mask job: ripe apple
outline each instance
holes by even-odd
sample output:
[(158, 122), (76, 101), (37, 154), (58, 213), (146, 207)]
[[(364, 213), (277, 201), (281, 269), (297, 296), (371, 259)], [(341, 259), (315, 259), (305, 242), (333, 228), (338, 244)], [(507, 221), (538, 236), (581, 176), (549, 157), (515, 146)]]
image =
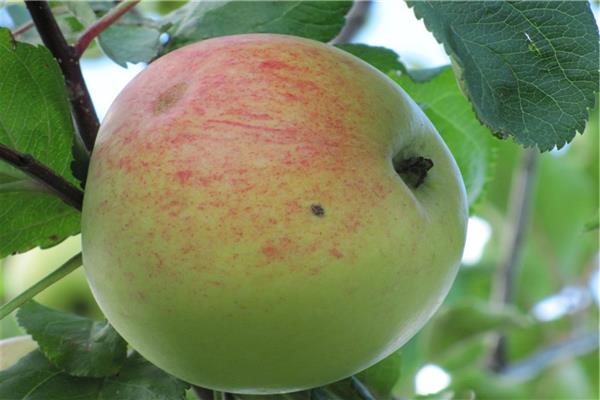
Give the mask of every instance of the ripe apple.
[(445, 144), (419, 107), (391, 80), (361, 60), (329, 45), (294, 37), (270, 34), (254, 34), (216, 38), (187, 46), (160, 58), (134, 79), (115, 100), (102, 124), (91, 161), (82, 217), (82, 239), (85, 270), (99, 305), (119, 333), (142, 355), (166, 371), (196, 385), (237, 393), (267, 393), (286, 392), (322, 385), (351, 375), (390, 355), (418, 331), (441, 303), (456, 275), (465, 239), (467, 204), (461, 175)]
[[(5, 259), (4, 274), (6, 289), (6, 298), (12, 298), (24, 291), (59, 267), (70, 258), (81, 251), (81, 240), (79, 235), (69, 238), (54, 247), (47, 249), (36, 248), (25, 253), (12, 256)], [(95, 318), (102, 318), (102, 314), (97, 306), (86, 280), (83, 269), (78, 269), (43, 291), (33, 299), (49, 307), (82, 315)]]

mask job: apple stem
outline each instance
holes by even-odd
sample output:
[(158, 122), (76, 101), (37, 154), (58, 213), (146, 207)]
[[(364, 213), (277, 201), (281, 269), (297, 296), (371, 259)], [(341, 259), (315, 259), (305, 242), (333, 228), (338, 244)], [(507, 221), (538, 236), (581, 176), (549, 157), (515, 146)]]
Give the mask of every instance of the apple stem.
[(429, 170), (433, 167), (434, 163), (431, 159), (420, 156), (411, 157), (398, 161), (394, 160), (394, 169), (407, 184), (408, 185), (414, 188), (418, 188), (424, 181), (427, 176)]
[(80, 252), (66, 262), (60, 267), (14, 298), (0, 307), (0, 320), (8, 315), (47, 288), (78, 268), (82, 265), (82, 255)]

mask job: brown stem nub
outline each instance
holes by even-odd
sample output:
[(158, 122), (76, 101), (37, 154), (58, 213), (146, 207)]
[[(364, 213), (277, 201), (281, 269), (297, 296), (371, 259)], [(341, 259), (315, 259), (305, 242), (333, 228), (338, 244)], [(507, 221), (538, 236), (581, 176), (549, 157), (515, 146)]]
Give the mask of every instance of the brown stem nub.
[(428, 172), (434, 165), (431, 159), (420, 156), (412, 157), (404, 159), (398, 161), (394, 160), (394, 168), (406, 184), (414, 188), (418, 188), (424, 181), (427, 176)]
[(77, 188), (61, 176), (57, 174), (48, 167), (35, 159), (30, 154), (21, 153), (0, 143), (0, 160), (3, 160), (17, 168), (25, 173), (29, 176), (49, 189), (49, 191), (55, 194), (67, 204), (80, 211), (82, 210), (83, 192)]

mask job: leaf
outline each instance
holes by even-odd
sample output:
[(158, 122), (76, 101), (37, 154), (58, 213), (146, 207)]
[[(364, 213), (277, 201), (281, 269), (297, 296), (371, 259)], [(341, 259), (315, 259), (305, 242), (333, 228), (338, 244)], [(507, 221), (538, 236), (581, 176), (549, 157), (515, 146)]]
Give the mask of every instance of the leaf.
[(137, 63), (141, 62), (148, 63), (157, 56), (159, 49), (161, 45), (160, 40), (161, 31), (153, 27), (141, 26), (125, 24), (115, 24), (101, 34), (99, 38), (99, 43), (105, 54), (120, 66), (127, 67), (127, 62), (133, 63)]
[(218, 36), (249, 33), (275, 33), (299, 36), (325, 42), (334, 38), (341, 30), (345, 22), (344, 18), (352, 6), (352, 1), (347, 0), (327, 1), (297, 1), (212, 1), (190, 2), (165, 17), (165, 21), (173, 24), (168, 33), (171, 38), (165, 51), (171, 51), (190, 43)]
[(495, 308), (485, 301), (472, 300), (468, 302), (458, 303), (437, 314), (427, 327), (429, 335), (427, 349), (432, 359), (442, 359), (447, 352), (451, 350), (453, 346), (463, 344), (467, 341), (489, 331), (505, 331), (513, 328), (525, 326), (529, 323), (529, 319), (512, 308), (507, 306), (501, 309)]
[[(106, 55), (119, 65), (126, 68), (128, 63), (137, 63), (141, 62), (148, 63), (156, 57), (161, 46), (160, 37), (165, 27), (151, 19), (130, 11), (120, 18), (112, 25), (98, 36), (98, 43)], [(71, 1), (65, 3), (70, 12), (85, 26), (89, 26), (115, 6), (106, 2), (91, 2)]]
[(25, 192), (47, 192), (47, 190), (44, 186), (30, 178), (26, 175), (15, 169), (9, 169), (9, 165), (3, 162), (0, 166), (0, 193)]
[(375, 47), (362, 44), (340, 44), (335, 46), (365, 61), (382, 72), (387, 74), (388, 72), (395, 71), (400, 71), (405, 72), (406, 70), (403, 64), (399, 60), (399, 56), (392, 50), (382, 47)]
[(125, 359), (127, 347), (126, 343), (106, 321), (96, 321), (44, 307), (33, 301), (30, 301), (20, 308), (16, 315), (19, 323), (37, 342), (45, 356), (54, 364), (74, 376), (93, 377), (102, 377), (117, 374)]
[(377, 399), (390, 399), (392, 395), (392, 390), (398, 381), (401, 375), (402, 355), (401, 351), (396, 351), (381, 361), (367, 369), (357, 374), (356, 377), (374, 394)]
[(491, 136), (487, 134), (488, 130), (478, 122), (466, 98), (461, 94), (451, 69), (446, 67), (435, 77), (422, 83), (416, 83), (407, 74), (399, 75), (390, 75), (421, 107), (437, 129), (452, 153), (460, 169), (467, 191), (469, 204), (473, 205), (484, 190), (485, 185), (491, 174), (494, 162), (494, 149), (495, 145)]
[(598, 46), (598, 29), (588, 2), (566, 1), (545, 2), (531, 1), (524, 2), (492, 1), (454, 2), (415, 1), (410, 3), (417, 17), (423, 19), (427, 27), (444, 46), (461, 72), (465, 90), (475, 109), (479, 119), (500, 137), (512, 136), (516, 141), (526, 146), (536, 145), (542, 151), (562, 146), (573, 139), (576, 131), (583, 132), (589, 109), (594, 105), (594, 92), (598, 90), (599, 51)]
[(147, 361), (137, 353), (132, 353), (127, 359), (118, 375), (113, 377), (106, 378), (101, 393), (102, 398), (119, 400), (118, 399), (128, 400), (133, 399), (164, 400), (181, 399), (185, 399), (185, 391), (190, 385), (166, 373)]
[(95, 13), (90, 3), (86, 2), (78, 1), (66, 1), (62, 2), (78, 21), (80, 21), (83, 25), (88, 26), (94, 23), (97, 18)]
[[(70, 172), (70, 164), (72, 157), (70, 151), (74, 133), (63, 77), (55, 60), (46, 48), (13, 41), (8, 30), (0, 28), (0, 76), (11, 78), (0, 81), (0, 142), (21, 152), (29, 153), (74, 184), (77, 182)], [(79, 213), (55, 197), (45, 193), (3, 192), (0, 197), (0, 258), (15, 252), (23, 252), (36, 246), (49, 247), (79, 232), (80, 220)], [(20, 176), (18, 171), (0, 160), (0, 172), (4, 175)]]
[(53, 365), (38, 351), (34, 351), (22, 359), (15, 365), (7, 370), (0, 372), (0, 400), (42, 400), (59, 399), (96, 400), (100, 399), (121, 400), (141, 399), (148, 400), (168, 400), (185, 399), (185, 390), (189, 385), (163, 372), (159, 369), (146, 361), (138, 354), (134, 353), (128, 357), (118, 375), (102, 378), (75, 377), (67, 374)]

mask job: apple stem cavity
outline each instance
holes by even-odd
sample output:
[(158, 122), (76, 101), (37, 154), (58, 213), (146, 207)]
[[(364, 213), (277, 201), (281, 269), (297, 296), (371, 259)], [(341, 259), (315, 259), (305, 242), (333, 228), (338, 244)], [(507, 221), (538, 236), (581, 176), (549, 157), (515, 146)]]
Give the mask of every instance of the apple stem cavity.
[(411, 157), (400, 160), (393, 159), (393, 165), (395, 170), (405, 183), (409, 186), (416, 189), (424, 182), (429, 170), (433, 167), (434, 163), (431, 159), (420, 156)]

